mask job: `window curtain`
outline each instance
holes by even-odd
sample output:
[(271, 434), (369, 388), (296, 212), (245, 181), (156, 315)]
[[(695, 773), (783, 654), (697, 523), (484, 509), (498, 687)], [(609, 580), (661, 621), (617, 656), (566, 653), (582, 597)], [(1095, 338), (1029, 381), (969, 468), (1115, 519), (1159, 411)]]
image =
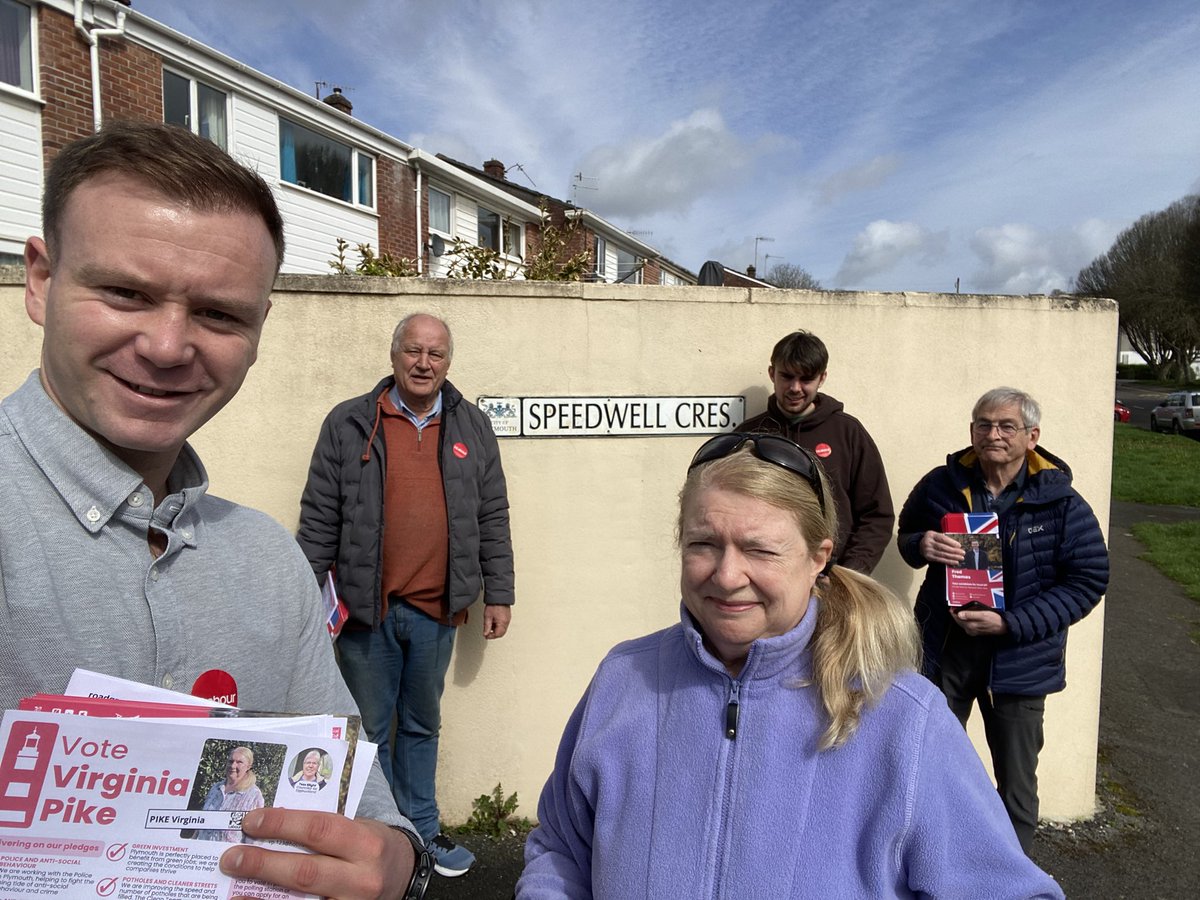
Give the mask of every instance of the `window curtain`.
[(294, 134), (290, 123), (280, 119), (280, 146), (281, 168), (281, 179), (292, 184), (297, 183), (296, 159)]
[(227, 149), (226, 95), (222, 92), (197, 83), (197, 100), (200, 135), (208, 139), (223, 149)]
[(29, 31), (30, 25), (30, 12), (28, 7), (5, 0), (0, 0), (0, 81), (12, 85), (32, 91)]

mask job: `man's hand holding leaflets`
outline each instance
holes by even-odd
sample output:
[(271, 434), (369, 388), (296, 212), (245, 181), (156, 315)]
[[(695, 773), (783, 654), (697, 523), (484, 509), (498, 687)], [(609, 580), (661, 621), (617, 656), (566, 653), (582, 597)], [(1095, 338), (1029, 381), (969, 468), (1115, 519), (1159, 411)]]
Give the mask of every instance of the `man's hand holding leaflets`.
[(261, 715), (79, 670), (63, 696), (37, 695), (4, 713), (0, 737), (0, 895), (11, 897), (98, 895), (163, 896), (182, 898), (317, 896), (357, 897), (402, 896), (408, 883), (384, 884), (389, 874), (364, 863), (390, 853), (415, 854), (407, 836), (379, 822), (353, 819), (375, 755), (375, 745), (358, 739), (358, 717)]

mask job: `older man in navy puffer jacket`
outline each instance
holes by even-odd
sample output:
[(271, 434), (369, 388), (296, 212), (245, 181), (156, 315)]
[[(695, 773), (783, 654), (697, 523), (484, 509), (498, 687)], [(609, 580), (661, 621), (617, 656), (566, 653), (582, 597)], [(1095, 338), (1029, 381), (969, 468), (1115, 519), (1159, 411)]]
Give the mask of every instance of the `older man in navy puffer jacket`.
[[(948, 455), (946, 464), (931, 471), (913, 489), (900, 514), (898, 546), (902, 556), (913, 568), (929, 567), (914, 608), (923, 634), (925, 675), (939, 685), (964, 726), (976, 701), (980, 706), (998, 788), (1023, 848), (1029, 849), (1038, 821), (1037, 760), (1043, 741), (1045, 695), (1065, 688), (1065, 652), (1068, 627), (1097, 606), (1109, 580), (1108, 554), (1100, 527), (1088, 503), (1072, 488), (1070, 467), (1038, 445), (1040, 408), (1029, 394), (1010, 388), (996, 388), (981, 396), (972, 413), (970, 448)], [(946, 566), (960, 566), (964, 551), (956, 541), (940, 532), (944, 513), (991, 512), (998, 514), (1003, 555), (1005, 610), (948, 608), (945, 597)]]

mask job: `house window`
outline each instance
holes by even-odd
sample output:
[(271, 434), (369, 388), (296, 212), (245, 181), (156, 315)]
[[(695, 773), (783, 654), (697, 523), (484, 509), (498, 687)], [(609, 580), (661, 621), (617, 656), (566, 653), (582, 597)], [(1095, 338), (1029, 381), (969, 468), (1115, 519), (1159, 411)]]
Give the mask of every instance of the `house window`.
[(477, 245), (511, 256), (521, 257), (521, 228), (519, 224), (502, 218), (499, 214), (483, 207), (477, 207)]
[(358, 187), (358, 193), (356, 201), (360, 206), (374, 207), (374, 191), (373, 187), (374, 175), (374, 159), (356, 151), (355, 155)]
[(504, 245), (504, 253), (511, 256), (522, 257), (521, 248), (521, 229), (519, 224), (509, 221), (505, 221), (503, 225)]
[(163, 69), (163, 96), (164, 122), (182, 126), (227, 150), (227, 94), (204, 83)]
[(446, 234), (450, 234), (451, 195), (430, 186), (428, 193), (429, 213), (429, 228)]
[(619, 248), (617, 248), (617, 283), (638, 284), (642, 282), (641, 259)]
[(33, 81), (31, 10), (26, 4), (8, 0), (0, 0), (0, 82), (31, 92), (34, 90)]
[(358, 150), (281, 117), (279, 121), (280, 129), (280, 168), (282, 180), (343, 201), (369, 207), (373, 206), (374, 159)]
[(603, 238), (596, 237), (594, 243), (595, 274), (602, 280), (606, 274), (606, 265), (607, 243)]
[(477, 207), (477, 245), (499, 252), (499, 229), (500, 219), (498, 214), (482, 207)]

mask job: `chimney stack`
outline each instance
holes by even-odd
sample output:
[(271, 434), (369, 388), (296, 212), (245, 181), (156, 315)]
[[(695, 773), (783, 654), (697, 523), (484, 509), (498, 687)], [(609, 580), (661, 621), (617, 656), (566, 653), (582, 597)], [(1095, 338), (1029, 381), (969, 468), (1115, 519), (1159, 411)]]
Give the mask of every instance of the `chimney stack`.
[(353, 106), (351, 102), (342, 92), (341, 88), (336, 86), (332, 88), (332, 92), (321, 100), (323, 102), (340, 111), (348, 115), (352, 115)]
[(488, 160), (483, 163), (483, 169), (485, 174), (498, 180), (505, 180), (505, 167), (503, 163), (494, 158)]
[(751, 278), (756, 278), (756, 267), (753, 265), (748, 265), (746, 271), (747, 276)]

